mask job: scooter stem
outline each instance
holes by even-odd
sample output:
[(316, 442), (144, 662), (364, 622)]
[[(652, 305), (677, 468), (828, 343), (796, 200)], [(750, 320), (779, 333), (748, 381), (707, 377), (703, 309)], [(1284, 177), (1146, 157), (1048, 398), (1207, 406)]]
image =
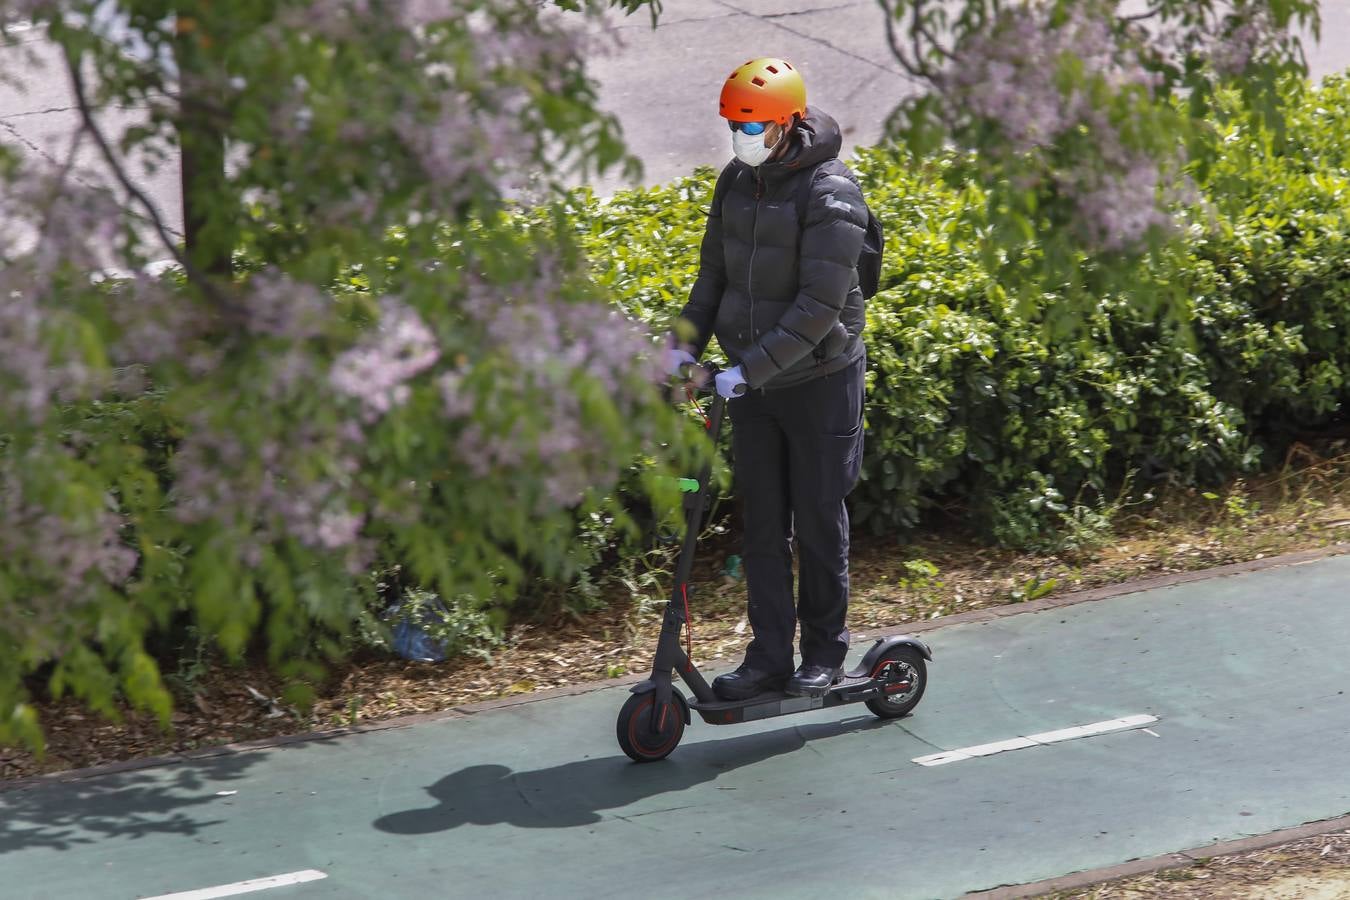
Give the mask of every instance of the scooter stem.
[[(685, 608), (688, 584), (707, 500), (712, 467), (710, 461), (703, 466), (698, 478), (699, 491), (685, 496), (686, 532), (679, 557), (671, 595), (666, 606), (654, 661), (651, 679), (656, 687), (656, 704), (670, 701), (671, 675), (677, 672), (700, 701), (711, 702), (717, 700), (710, 687), (680, 646), (680, 636), (687, 622)], [(714, 393), (707, 428), (715, 453), (726, 409), (726, 399)]]

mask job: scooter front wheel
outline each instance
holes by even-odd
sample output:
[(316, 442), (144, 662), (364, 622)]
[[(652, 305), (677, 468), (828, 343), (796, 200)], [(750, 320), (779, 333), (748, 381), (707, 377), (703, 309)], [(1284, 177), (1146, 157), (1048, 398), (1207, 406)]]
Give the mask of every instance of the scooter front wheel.
[(684, 714), (679, 702), (674, 699), (656, 710), (655, 693), (649, 692), (630, 695), (619, 713), (616, 730), (619, 744), (627, 756), (638, 762), (652, 762), (665, 758), (675, 749), (682, 737), (685, 725)]
[(883, 682), (883, 696), (866, 702), (869, 710), (882, 719), (900, 718), (911, 712), (921, 699), (926, 688), (927, 678), (925, 659), (917, 650), (909, 646), (898, 646), (887, 652), (874, 666), (874, 676)]

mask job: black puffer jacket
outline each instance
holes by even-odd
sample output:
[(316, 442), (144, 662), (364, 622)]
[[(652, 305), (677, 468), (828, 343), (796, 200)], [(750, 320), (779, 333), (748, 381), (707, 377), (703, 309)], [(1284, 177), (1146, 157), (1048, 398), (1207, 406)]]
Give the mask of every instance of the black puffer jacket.
[[(696, 328), (696, 355), (700, 354), (714, 333), (730, 361), (742, 366), (750, 387), (774, 389), (799, 384), (845, 368), (863, 355), (864, 308), (856, 268), (869, 216), (855, 176), (837, 157), (843, 140), (834, 118), (810, 108), (792, 133), (786, 154), (755, 169), (735, 159), (723, 170), (715, 190), (702, 244), (700, 271), (682, 315)], [(813, 177), (804, 223), (798, 223), (797, 210), (800, 180)]]

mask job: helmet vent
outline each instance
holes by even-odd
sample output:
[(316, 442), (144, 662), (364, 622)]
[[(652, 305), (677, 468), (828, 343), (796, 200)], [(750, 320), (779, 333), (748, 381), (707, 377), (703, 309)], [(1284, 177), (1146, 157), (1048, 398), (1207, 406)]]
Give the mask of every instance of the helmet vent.
[(756, 77), (751, 80), (753, 84), (759, 87), (764, 87), (766, 83), (762, 78)]
[(779, 73), (777, 68), (771, 65), (766, 67), (767, 71), (775, 75)]
[(740, 111), (746, 114), (752, 114), (756, 111), (752, 108), (748, 108), (742, 107)]
[(793, 70), (793, 68), (790, 63), (788, 63), (785, 59), (783, 62), (785, 67), (789, 70)]

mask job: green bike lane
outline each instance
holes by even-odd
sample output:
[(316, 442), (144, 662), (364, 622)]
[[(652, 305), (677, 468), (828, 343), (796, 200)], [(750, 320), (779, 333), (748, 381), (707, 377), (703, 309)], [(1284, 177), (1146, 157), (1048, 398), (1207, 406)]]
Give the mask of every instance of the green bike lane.
[[(935, 651), (928, 694), (914, 715), (899, 722), (878, 722), (859, 705), (720, 729), (696, 721), (668, 761), (634, 765), (616, 747), (613, 723), (626, 689), (609, 688), (399, 728), (0, 792), (0, 898), (145, 898), (314, 869), (325, 878), (251, 894), (261, 897), (812, 897), (826, 892), (859, 897), (930, 898), (1037, 880), (1342, 815), (1350, 810), (1350, 557), (1341, 556), (930, 631), (924, 636)], [(1138, 728), (927, 767), (912, 761), (930, 754), (1132, 715), (1158, 717)]]

